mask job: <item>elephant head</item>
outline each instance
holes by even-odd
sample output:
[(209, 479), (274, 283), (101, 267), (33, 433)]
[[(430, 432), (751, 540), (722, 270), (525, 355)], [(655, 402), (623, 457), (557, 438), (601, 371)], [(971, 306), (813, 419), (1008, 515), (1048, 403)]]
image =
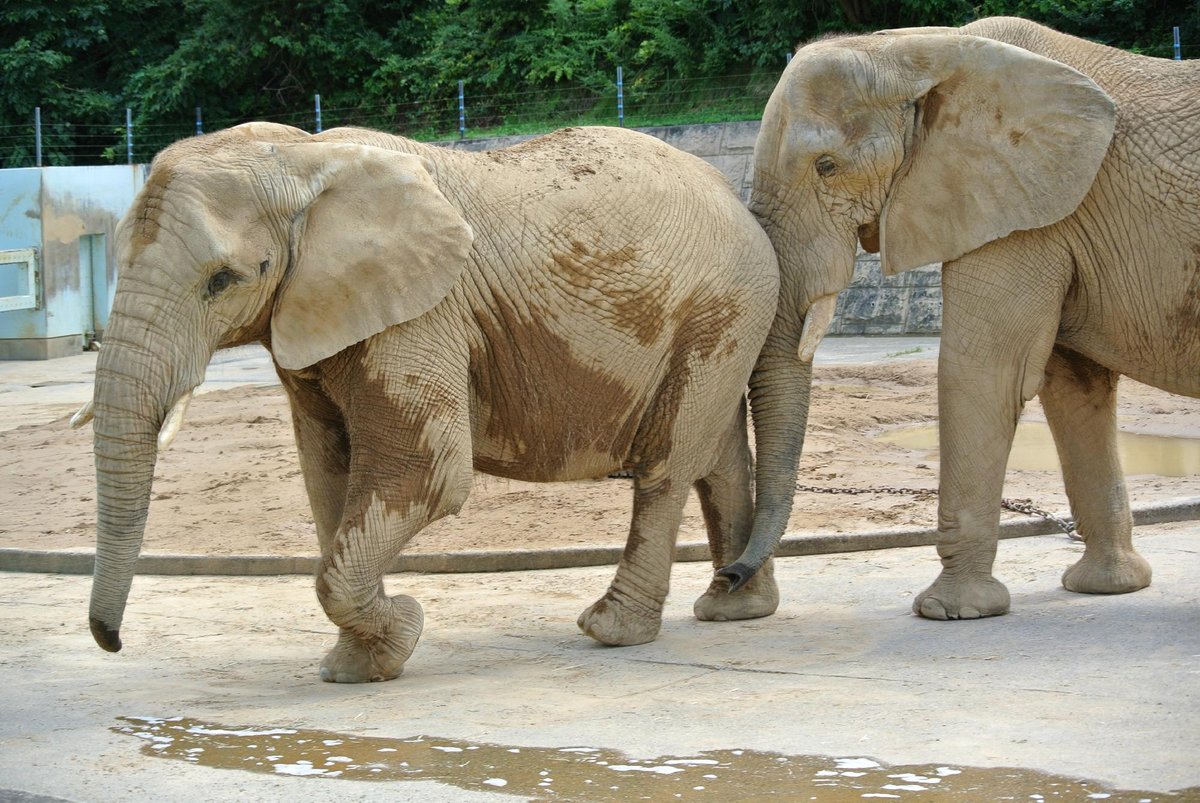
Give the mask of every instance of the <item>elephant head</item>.
[(91, 632), (100, 646), (112, 652), (121, 649), (119, 630), (143, 536), (157, 452), (178, 427), (185, 407), (215, 349), (257, 341), (268, 345), (280, 370), (302, 369), (392, 325), (420, 316), (445, 297), (465, 266), (473, 242), (470, 228), (437, 188), (421, 157), (362, 145), (316, 141), (300, 130), (271, 124), (254, 123), (174, 144), (155, 159), (144, 185), (115, 233), (119, 280), (108, 330), (98, 361), (93, 403), (98, 518), (95, 571), (90, 610)]
[[(781, 306), (764, 355), (781, 366), (775, 379), (759, 370), (762, 416), (787, 433), (764, 432), (756, 410), (757, 454), (772, 461), (766, 477), (760, 464), (756, 522), (751, 540), (739, 561), (722, 571), (738, 588), (774, 551), (789, 514), (807, 410), (811, 360), (832, 319), (838, 293), (851, 283), (857, 246), (881, 254), (882, 271), (889, 276), (930, 263), (951, 261), (1011, 232), (1049, 225), (1071, 214), (1092, 186), (1114, 131), (1114, 103), (1093, 81), (1070, 67), (1015, 46), (946, 29), (925, 28), (818, 41), (798, 50), (767, 103), (755, 149), (751, 208), (773, 243), (781, 270)], [(788, 389), (803, 385), (799, 396)]]

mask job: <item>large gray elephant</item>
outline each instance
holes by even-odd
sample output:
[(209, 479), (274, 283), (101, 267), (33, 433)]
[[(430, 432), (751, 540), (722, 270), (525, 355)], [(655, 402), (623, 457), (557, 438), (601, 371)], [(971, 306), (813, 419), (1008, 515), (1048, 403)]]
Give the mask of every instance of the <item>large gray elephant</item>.
[(924, 28), (818, 41), (798, 50), (767, 103), (756, 148), (751, 208), (769, 234), (780, 260), (781, 305), (764, 353), (805, 392), (780, 394), (765, 415), (791, 417), (794, 433), (777, 459), (782, 474), (760, 480), (754, 537), (740, 561), (723, 571), (737, 588), (773, 550), (786, 520), (808, 406), (809, 362), (831, 319), (837, 294), (851, 282), (857, 243), (879, 254), (887, 276), (940, 260), (945, 305), (939, 367), (941, 475), (938, 526), (942, 573), (913, 603), (914, 612), (935, 619), (975, 618), (1007, 612), (1010, 594), (992, 574), (1006, 461), (1023, 404), (1039, 394), (1062, 461), (1066, 490), (1086, 546), (1083, 556), (1062, 578), (1068, 590), (1120, 594), (1148, 585), (1151, 569), (1132, 546), (1130, 511), (1116, 448), (1115, 393), (1119, 374), (1178, 394), (1200, 395), (1200, 114), (1200, 62), (1175, 62), (1138, 56), (1081, 40), (1021, 19), (994, 17), (958, 29)]
[[(422, 631), (422, 607), (409, 596), (385, 596), (381, 576), (405, 543), (430, 522), (459, 510), (471, 489), (473, 469), (528, 481), (571, 481), (625, 470), (633, 476), (633, 510), (628, 542), (609, 590), (578, 619), (582, 631), (608, 645), (652, 641), (660, 627), (676, 535), (689, 489), (698, 489), (716, 566), (735, 558), (747, 540), (753, 508), (744, 392), (777, 305), (778, 271), (771, 243), (720, 174), (702, 161), (644, 135), (618, 129), (567, 129), (502, 151), (457, 152), (367, 130), (341, 129), (315, 135), (260, 122), (177, 143), (159, 155), (115, 238), (120, 280), (98, 367), (93, 403), (98, 506), (97, 554), (89, 620), (95, 640), (108, 651), (120, 650), (119, 630), (143, 536), (157, 449), (173, 435), (215, 349), (253, 342), (268, 346), (290, 402), (300, 459), (321, 548), (316, 594), (341, 636), (320, 666), (323, 680), (351, 683), (398, 676)], [(737, 595), (718, 577), (695, 605), (701, 619), (735, 619), (769, 615), (779, 602), (770, 573)]]

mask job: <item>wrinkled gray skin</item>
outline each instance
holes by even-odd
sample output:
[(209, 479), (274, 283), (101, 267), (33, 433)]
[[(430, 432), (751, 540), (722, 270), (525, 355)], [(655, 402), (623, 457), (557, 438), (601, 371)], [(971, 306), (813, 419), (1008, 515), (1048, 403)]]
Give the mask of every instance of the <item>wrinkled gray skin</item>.
[[(1087, 548), (1062, 579), (1068, 590), (1092, 593), (1126, 593), (1149, 585), (1151, 569), (1132, 547), (1130, 510), (1116, 448), (1115, 391), (1120, 374), (1177, 394), (1200, 395), (1200, 115), (1200, 64), (1147, 58), (1096, 45), (1020, 19), (994, 17), (958, 29), (925, 28), (819, 41), (799, 49), (768, 102), (756, 148), (752, 209), (769, 235), (780, 259), (782, 301), (763, 359), (799, 363), (794, 345), (809, 359), (829, 321), (836, 296), (851, 280), (857, 242), (879, 254), (886, 275), (942, 260), (944, 317), (939, 366), (940, 452), (939, 552), (944, 570), (914, 602), (914, 612), (935, 619), (977, 618), (1007, 612), (1010, 594), (993, 575), (1004, 473), (1017, 420), (1026, 401), (1039, 395), (1061, 459), (1068, 498)], [(774, 549), (786, 518), (808, 403), (806, 392), (781, 402), (795, 429), (786, 454), (773, 455), (787, 475), (774, 481), (759, 474), (758, 521), (746, 554), (725, 572), (737, 585)], [(774, 485), (782, 495), (764, 500), (760, 488)]]
[[(90, 612), (93, 636), (107, 651), (121, 649), (119, 630), (143, 536), (160, 429), (170, 429), (216, 348), (258, 341), (270, 348), (291, 406), (299, 454), (323, 555), (316, 579), (317, 597), (341, 636), (320, 667), (323, 680), (342, 682), (381, 680), (399, 675), (422, 630), (421, 606), (409, 596), (385, 596), (381, 577), (406, 542), (428, 523), (459, 510), (471, 489), (473, 469), (529, 481), (565, 481), (627, 471), (635, 478), (629, 541), (608, 592), (579, 617), (580, 629), (606, 645), (649, 642), (659, 631), (677, 530), (689, 490), (698, 489), (716, 566), (732, 560), (746, 544), (753, 508), (743, 393), (777, 306), (778, 273), (771, 243), (719, 174), (705, 163), (647, 136), (617, 129), (569, 129), (505, 150), (479, 154), (437, 148), (375, 132), (341, 128), (314, 137), (289, 127), (257, 123), (178, 143), (156, 157), (145, 186), (117, 231), (120, 280), (97, 372), (94, 402), (98, 508), (97, 556)], [(694, 606), (702, 620), (768, 616), (779, 601), (770, 571), (734, 595), (718, 577)]]

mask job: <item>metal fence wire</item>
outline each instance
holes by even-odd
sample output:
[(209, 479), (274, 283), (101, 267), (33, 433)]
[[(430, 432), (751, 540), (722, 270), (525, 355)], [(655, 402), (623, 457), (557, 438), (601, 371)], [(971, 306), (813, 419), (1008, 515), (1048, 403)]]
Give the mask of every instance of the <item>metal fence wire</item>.
[(571, 125), (608, 125), (641, 126), (758, 119), (780, 72), (766, 70), (717, 78), (642, 80), (625, 72), (624, 80), (601, 90), (571, 87), (500, 94), (473, 93), (470, 81), (461, 82), (457, 90), (443, 99), (422, 103), (385, 103), (333, 106), (321, 104), (320, 95), (314, 95), (312, 105), (280, 113), (255, 115), (251, 118), (207, 117), (199, 106), (193, 114), (168, 122), (139, 120), (136, 108), (114, 109), (111, 121), (85, 124), (54, 119), (46, 110), (35, 109), (27, 123), (0, 125), (0, 162), (10, 167), (52, 165), (94, 165), (147, 162), (170, 143), (207, 131), (214, 131), (254, 119), (291, 125), (312, 132), (339, 126), (362, 126), (427, 141), (540, 133)]
[[(203, 108), (195, 108), (195, 117), (169, 121), (141, 119), (135, 107), (111, 109), (111, 119), (84, 123), (57, 119), (39, 109), (31, 110), (28, 121), (0, 124), (0, 166), (87, 165), (149, 162), (156, 153), (175, 141), (206, 131), (214, 131), (253, 119), (277, 122), (314, 132), (337, 126), (363, 126), (426, 141), (541, 133), (569, 125), (623, 125), (632, 127), (758, 119), (780, 73), (772, 69), (715, 78), (649, 80), (616, 68), (616, 82), (605, 87), (564, 87), (498, 94), (476, 93), (471, 80), (458, 81), (457, 89), (441, 99), (420, 103), (385, 103), (322, 107), (317, 93), (310, 107), (240, 118), (203, 118)], [(1145, 54), (1177, 60), (1200, 58), (1200, 46), (1181, 42), (1178, 27), (1173, 30), (1173, 39)]]

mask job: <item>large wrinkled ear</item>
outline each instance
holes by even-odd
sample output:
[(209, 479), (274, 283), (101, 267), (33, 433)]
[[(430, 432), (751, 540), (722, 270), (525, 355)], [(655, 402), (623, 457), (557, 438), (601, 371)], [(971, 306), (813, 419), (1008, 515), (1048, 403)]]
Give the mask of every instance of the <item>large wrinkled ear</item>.
[(292, 262), (278, 292), (271, 324), (273, 357), (287, 370), (307, 367), (391, 326), (418, 317), (439, 303), (450, 291), (466, 265), (474, 237), (468, 224), (437, 188), (421, 157), (363, 145), (322, 143), (279, 145), (278, 152), (292, 173), (308, 181), (313, 198), (293, 225)]
[(930, 34), (889, 36), (881, 52), (890, 68), (925, 91), (916, 100), (916, 120), (905, 158), (892, 183), (880, 217), (880, 245), (883, 270), (889, 275), (930, 263), (950, 261), (1010, 232), (1047, 226), (1071, 214), (1089, 191), (1105, 155), (1115, 126), (1115, 105), (1109, 96), (1086, 76), (1065, 65), (1011, 45), (972, 36)]

